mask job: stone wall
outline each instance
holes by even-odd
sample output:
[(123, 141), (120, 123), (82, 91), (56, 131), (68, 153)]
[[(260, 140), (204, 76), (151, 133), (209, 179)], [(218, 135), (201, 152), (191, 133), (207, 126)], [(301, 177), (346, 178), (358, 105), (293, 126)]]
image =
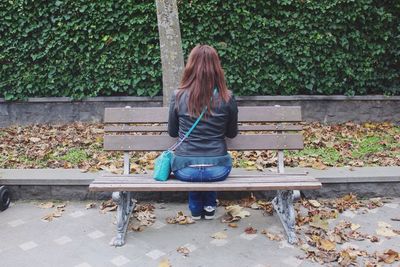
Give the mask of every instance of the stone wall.
[[(297, 105), (302, 106), (303, 120), (308, 121), (318, 121), (326, 123), (332, 123), (352, 121), (358, 122), (375, 121), (390, 121), (400, 124), (400, 96), (393, 96), (389, 97), (376, 95), (378, 96), (356, 96), (352, 97), (342, 96), (243, 96), (237, 97), (238, 104), (242, 106), (276, 105), (287, 106)], [(36, 123), (64, 123), (76, 121), (89, 122), (101, 122), (105, 107), (122, 107), (126, 106), (139, 107), (155, 107), (162, 106), (162, 97), (99, 97), (89, 98), (83, 101), (72, 101), (70, 98), (64, 97), (58, 98), (32, 98), (27, 101), (21, 102), (7, 102), (0, 98), (0, 127), (6, 127), (12, 125), (24, 125)]]

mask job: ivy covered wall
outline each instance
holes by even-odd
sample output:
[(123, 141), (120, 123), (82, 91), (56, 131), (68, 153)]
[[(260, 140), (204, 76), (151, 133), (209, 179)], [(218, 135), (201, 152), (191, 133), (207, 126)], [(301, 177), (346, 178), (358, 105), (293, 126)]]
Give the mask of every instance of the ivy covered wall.
[[(400, 94), (400, 1), (378, 0), (292, 0), (257, 1), (239, 0), (234, 1), (212, 0), (207, 1), (191, 0), (178, 0), (183, 45), (185, 58), (192, 47), (200, 42), (215, 46), (220, 54), (229, 86), (238, 95), (353, 94)], [(6, 0), (0, 2), (0, 96), (10, 100), (44, 96), (71, 96), (78, 99), (88, 96), (128, 95), (135, 96), (152, 96), (162, 94), (161, 67), (155, 2), (151, 1), (129, 0), (98, 1), (76, 0), (35, 1), (29, 0)]]

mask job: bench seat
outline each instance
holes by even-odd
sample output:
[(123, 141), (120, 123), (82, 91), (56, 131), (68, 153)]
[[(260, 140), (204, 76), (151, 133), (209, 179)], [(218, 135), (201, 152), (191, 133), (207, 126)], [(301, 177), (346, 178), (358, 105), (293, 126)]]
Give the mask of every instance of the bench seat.
[(321, 183), (313, 177), (296, 175), (290, 175), (288, 176), (267, 174), (263, 176), (261, 172), (253, 175), (244, 176), (238, 175), (230, 175), (226, 180), (218, 182), (208, 183), (193, 182), (189, 183), (180, 181), (176, 179), (170, 179), (164, 182), (160, 182), (153, 179), (151, 174), (127, 175), (108, 175), (97, 178), (90, 184), (90, 191), (133, 191), (137, 192), (164, 191), (256, 191), (279, 190), (300, 190), (317, 189), (321, 188)]

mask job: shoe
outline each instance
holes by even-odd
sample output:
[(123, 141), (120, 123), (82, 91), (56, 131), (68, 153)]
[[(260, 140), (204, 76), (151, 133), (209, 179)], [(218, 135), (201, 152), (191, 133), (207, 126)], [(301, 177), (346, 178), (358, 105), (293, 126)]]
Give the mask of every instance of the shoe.
[(191, 217), (193, 220), (200, 220), (202, 217), (202, 215), (200, 214), (192, 214)]
[(207, 220), (211, 220), (215, 218), (215, 208), (211, 206), (208, 206), (204, 207), (204, 218)]

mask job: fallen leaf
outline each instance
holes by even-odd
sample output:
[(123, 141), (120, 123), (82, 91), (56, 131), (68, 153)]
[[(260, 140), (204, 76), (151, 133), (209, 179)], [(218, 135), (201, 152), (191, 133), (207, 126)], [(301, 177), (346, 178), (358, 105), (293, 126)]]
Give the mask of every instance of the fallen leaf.
[(250, 213), (247, 211), (243, 210), (243, 207), (241, 207), (238, 205), (232, 205), (234, 206), (229, 206), (225, 208), (227, 213), (233, 216), (233, 217), (237, 217), (244, 218), (250, 216)]
[(178, 247), (177, 250), (177, 252), (184, 254), (184, 256), (188, 256), (188, 255), (191, 251), (190, 252), (189, 248), (181, 246), (182, 247)]
[(30, 141), (34, 143), (36, 143), (40, 141), (41, 141), (41, 139), (36, 137), (32, 137), (28, 139), (30, 140)]
[(400, 260), (400, 256), (399, 253), (393, 250), (389, 249), (384, 252), (384, 257), (383, 261), (388, 264), (392, 264), (394, 261), (399, 260)]
[(318, 201), (314, 200), (308, 200), (308, 201), (310, 204), (312, 206), (316, 208), (322, 207), (321, 206), (321, 205)]
[(228, 226), (232, 228), (236, 228), (239, 226), (235, 223), (229, 223)]
[(393, 237), (398, 235), (391, 229), (389, 228), (378, 228), (376, 231), (377, 234), (381, 236), (388, 237)]
[(112, 211), (116, 211), (118, 207), (116, 203), (111, 199), (110, 200), (102, 202), (100, 206), (100, 209), (102, 213), (104, 213)]
[(158, 267), (171, 267), (171, 265), (168, 259), (164, 259), (159, 263)]
[(319, 241), (320, 243), (319, 248), (323, 249), (321, 250), (330, 251), (334, 251), (336, 249), (336, 245), (335, 243), (325, 239), (320, 239)]
[(86, 209), (91, 209), (96, 207), (96, 203), (92, 202), (93, 203), (89, 203), (86, 205)]
[(267, 236), (267, 238), (273, 241), (279, 241), (283, 240), (283, 236), (280, 234), (270, 232), (265, 229), (264, 228), (261, 232), (261, 234), (263, 234)]
[(319, 215), (314, 215), (316, 216), (313, 216), (309, 225), (316, 228), (323, 229), (324, 231), (328, 231), (329, 227), (329, 225), (328, 221), (324, 220), (321, 219)]
[(358, 224), (354, 224), (352, 223), (350, 227), (352, 231), (353, 229), (353, 231), (358, 229), (362, 226)]
[(327, 166), (323, 163), (319, 161), (317, 161), (313, 163), (311, 167), (314, 169), (323, 170), (327, 169)]
[(179, 224), (181, 225), (192, 224), (196, 222), (190, 217), (192, 216), (183, 215), (185, 214), (181, 211), (179, 211), (175, 217), (168, 217), (166, 218), (166, 222), (169, 224)]
[(398, 235), (390, 228), (393, 227), (389, 224), (385, 222), (381, 221), (379, 221), (378, 224), (378, 229), (376, 231), (377, 234), (386, 237), (393, 237)]
[(255, 229), (252, 227), (248, 227), (243, 231), (247, 234), (256, 234), (257, 233), (257, 229)]

